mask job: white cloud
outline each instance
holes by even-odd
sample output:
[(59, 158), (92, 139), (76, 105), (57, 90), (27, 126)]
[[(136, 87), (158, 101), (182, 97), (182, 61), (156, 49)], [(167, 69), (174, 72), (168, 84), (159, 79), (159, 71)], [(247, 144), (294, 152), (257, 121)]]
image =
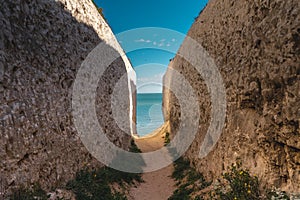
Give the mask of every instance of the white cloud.
[(156, 43), (154, 40), (153, 45), (157, 45), (157, 41)]
[(138, 40), (135, 40), (135, 42), (145, 42), (145, 39), (142, 39), (142, 38)]
[(142, 43), (151, 43), (151, 40), (147, 39), (146, 39), (140, 38), (142, 39), (135, 40), (135, 42)]
[(164, 74), (164, 73), (159, 73), (161, 74), (155, 74), (154, 76), (150, 77), (142, 77), (137, 79), (137, 84), (139, 85), (143, 85), (149, 83), (160, 83), (161, 85), (162, 81), (163, 78)]
[(163, 42), (167, 40), (166, 39), (162, 39), (159, 41)]
[(164, 43), (161, 43), (157, 45), (160, 47), (164, 46)]
[(170, 41), (175, 42), (177, 40), (174, 38)]
[(170, 47), (171, 45), (169, 43), (165, 46)]

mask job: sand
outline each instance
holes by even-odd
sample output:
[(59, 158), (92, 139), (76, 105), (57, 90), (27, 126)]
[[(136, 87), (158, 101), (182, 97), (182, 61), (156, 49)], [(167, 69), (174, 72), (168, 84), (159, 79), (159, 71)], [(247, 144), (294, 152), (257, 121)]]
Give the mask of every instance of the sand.
[[(175, 184), (175, 180), (170, 177), (173, 171), (173, 165), (169, 165), (169, 166), (160, 170), (153, 172), (142, 174), (142, 179), (145, 181), (136, 186), (131, 188), (129, 193), (130, 195), (130, 199), (135, 200), (167, 200), (173, 193), (176, 188)], [(148, 152), (156, 150), (161, 148), (164, 144), (164, 139), (165, 133), (168, 128), (168, 122), (161, 127), (155, 131), (151, 134), (145, 137), (138, 137), (134, 139), (138, 147), (144, 152)]]

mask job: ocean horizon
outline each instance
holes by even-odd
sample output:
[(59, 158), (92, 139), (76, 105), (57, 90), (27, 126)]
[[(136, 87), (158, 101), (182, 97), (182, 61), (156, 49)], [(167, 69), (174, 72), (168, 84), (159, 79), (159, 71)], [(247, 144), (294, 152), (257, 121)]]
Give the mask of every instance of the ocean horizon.
[(139, 136), (144, 136), (151, 133), (162, 125), (163, 125), (164, 121), (162, 109), (162, 93), (137, 93), (137, 115), (136, 113), (137, 121), (137, 132)]

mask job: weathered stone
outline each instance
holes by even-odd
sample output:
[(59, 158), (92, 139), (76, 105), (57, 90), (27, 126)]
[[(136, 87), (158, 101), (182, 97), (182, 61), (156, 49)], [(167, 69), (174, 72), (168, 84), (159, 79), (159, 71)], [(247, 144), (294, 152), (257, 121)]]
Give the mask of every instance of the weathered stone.
[[(37, 0), (29, 1), (17, 0), (15, 1), (2, 1), (0, 8), (0, 119), (0, 178), (3, 182), (6, 191), (18, 186), (39, 182), (43, 188), (47, 190), (61, 185), (73, 178), (77, 171), (86, 167), (98, 167), (103, 165), (92, 157), (81, 142), (74, 125), (71, 113), (72, 87), (78, 69), (90, 51), (103, 41), (112, 46), (122, 55), (123, 51), (118, 43), (111, 30), (90, 0)], [(123, 56), (112, 64), (110, 71), (103, 77), (103, 81), (110, 81), (98, 86), (101, 93), (97, 94), (97, 110), (100, 124), (107, 124), (105, 130), (109, 139), (121, 148), (128, 149), (130, 138), (130, 133), (123, 133), (112, 120), (110, 99), (112, 90), (118, 79), (132, 69), (127, 57)], [(127, 102), (128, 117), (124, 120), (129, 120), (130, 104), (129, 90), (123, 90), (125, 106)]]
[[(264, 185), (273, 186), (292, 192), (300, 192), (300, 171), (299, 158), (300, 150), (299, 146), (300, 136), (299, 122), (300, 116), (300, 59), (299, 48), (300, 2), (296, 0), (281, 0), (275, 1), (257, 0), (249, 1), (243, 0), (239, 1), (231, 0), (212, 0), (196, 20), (188, 34), (192, 38), (199, 42), (208, 52), (215, 61), (222, 76), (226, 90), (227, 100), (227, 117), (221, 137), (212, 152), (202, 160), (198, 158), (199, 149), (210, 122), (211, 112), (210, 96), (204, 82), (190, 64), (179, 56), (175, 57), (169, 67), (178, 71), (184, 75), (198, 92), (200, 113), (201, 112), (199, 132), (194, 142), (186, 155), (198, 170), (204, 173), (206, 177), (216, 178), (233, 163), (239, 158), (242, 162), (244, 167), (249, 168), (253, 174), (257, 174)], [(164, 89), (165, 118), (170, 121), (171, 129), (173, 133), (177, 130), (180, 113), (178, 102), (173, 94)], [(171, 84), (176, 84), (176, 80), (167, 77), (166, 80), (171, 80)]]

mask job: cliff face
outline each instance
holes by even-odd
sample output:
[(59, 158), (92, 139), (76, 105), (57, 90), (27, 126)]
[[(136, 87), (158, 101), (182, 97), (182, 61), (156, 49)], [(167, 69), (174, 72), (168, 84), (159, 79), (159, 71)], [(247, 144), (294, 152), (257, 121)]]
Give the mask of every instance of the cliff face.
[[(257, 174), (264, 184), (281, 188), (289, 191), (300, 192), (300, 68), (300, 2), (296, 0), (281, 0), (277, 1), (259, 0), (250, 1), (244, 0), (239, 1), (231, 0), (211, 0), (192, 26), (188, 34), (192, 38), (201, 44), (215, 61), (222, 76), (226, 90), (227, 110), (226, 121), (220, 138), (213, 150), (203, 159), (198, 158), (199, 149), (208, 128), (211, 115), (210, 95), (202, 78), (189, 63), (180, 56), (176, 56), (169, 67), (178, 71), (183, 74), (198, 93), (199, 107), (201, 113), (199, 130), (195, 140), (186, 154), (196, 168), (210, 178), (216, 178), (233, 163), (240, 159), (244, 167), (249, 168), (253, 174)], [(180, 114), (178, 103), (174, 95), (165, 89), (164, 100), (165, 118), (170, 121), (171, 132), (175, 132), (178, 126)], [(165, 79), (172, 84), (176, 82), (167, 71)], [(188, 45), (184, 42), (182, 46)]]
[[(71, 113), (72, 87), (77, 71), (89, 52), (102, 41), (115, 48), (121, 55), (123, 52), (111, 30), (90, 0), (47, 0), (31, 1), (17, 0), (15, 1), (2, 1), (0, 8), (0, 135), (0, 185), (6, 190), (11, 187), (39, 182), (43, 188), (48, 189), (63, 184), (73, 177), (76, 172), (84, 167), (96, 167), (102, 165), (91, 156), (81, 142), (73, 123)], [(101, 84), (98, 88), (96, 100), (99, 120), (107, 134), (108, 138), (118, 146), (127, 150), (131, 136), (129, 132), (126, 134), (113, 123), (110, 98), (115, 84), (123, 75), (132, 70), (131, 66), (126, 57), (122, 56), (111, 64), (100, 80)], [(133, 101), (128, 91), (136, 86), (132, 85), (124, 89), (124, 105), (127, 105), (127, 119), (132, 115)], [(126, 84), (136, 82), (126, 80)], [(134, 71), (132, 76), (134, 80)]]

